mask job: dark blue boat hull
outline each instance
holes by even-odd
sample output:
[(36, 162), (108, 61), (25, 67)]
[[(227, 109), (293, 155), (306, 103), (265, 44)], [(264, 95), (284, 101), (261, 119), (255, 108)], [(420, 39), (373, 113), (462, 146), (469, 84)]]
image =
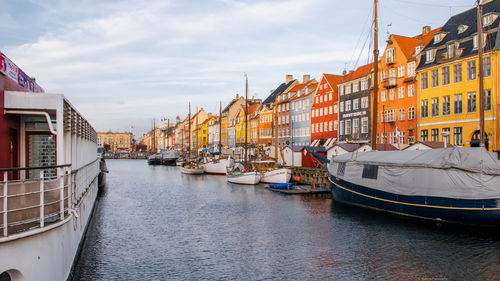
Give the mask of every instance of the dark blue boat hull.
[(335, 200), (342, 202), (393, 213), (409, 216), (440, 221), (470, 224), (491, 225), (500, 226), (500, 199), (471, 200), (467, 199), (457, 199), (440, 197), (418, 196), (406, 196), (382, 191), (350, 183), (330, 175), (331, 192)]

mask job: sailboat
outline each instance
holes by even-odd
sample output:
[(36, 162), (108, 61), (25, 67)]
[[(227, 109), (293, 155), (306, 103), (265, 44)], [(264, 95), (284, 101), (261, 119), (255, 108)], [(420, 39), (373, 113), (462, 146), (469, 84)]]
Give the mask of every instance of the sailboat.
[[(227, 181), (232, 183), (254, 185), (260, 182), (262, 175), (252, 167), (252, 171), (248, 171), (244, 164), (238, 163), (227, 168), (226, 177), (227, 175)], [(248, 166), (248, 78), (245, 74), (246, 80), (245, 105), (245, 159), (244, 163)]]
[[(486, 225), (500, 225), (500, 162), (496, 155), (484, 149), (484, 139), (481, 138), (482, 146), (469, 148), (457, 147), (427, 150), (403, 151), (374, 151), (363, 153), (349, 153), (332, 158), (328, 167), (333, 198), (338, 201), (363, 207), (397, 214), (431, 220), (458, 223)], [(378, 81), (377, 19), (377, 0), (375, 0), (374, 25), (375, 23), (374, 81)], [(482, 81), (482, 40), (478, 40), (479, 76)], [(378, 85), (374, 82), (373, 116), (378, 116), (377, 109)], [(482, 82), (479, 82), (480, 102), (480, 119), (484, 118), (484, 110)], [(372, 136), (372, 145), (376, 146), (376, 126), (377, 118), (372, 118), (373, 125)], [(480, 120), (480, 137), (484, 136), (484, 121)], [(482, 38), (481, 20), (478, 20), (478, 37)], [(478, 4), (478, 19), (481, 19), (481, 4)]]
[(222, 175), (226, 175), (228, 167), (232, 167), (234, 165), (234, 161), (231, 157), (225, 158), (220, 157), (222, 145), (221, 144), (221, 135), (222, 129), (221, 125), (222, 121), (222, 103), (220, 103), (219, 122), (219, 137), (218, 152), (213, 153), (213, 158), (204, 157), (204, 162), (199, 165), (204, 168), (204, 172), (208, 174)]
[(195, 161), (191, 159), (190, 160), (191, 154), (191, 110), (190, 103), (189, 103), (188, 124), (188, 129), (189, 133), (188, 142), (189, 142), (188, 147), (188, 158), (186, 162), (184, 162), (181, 168), (181, 173), (188, 174), (202, 174), (204, 173), (204, 169)]
[[(274, 105), (275, 115), (274, 113), (275, 119), (274, 117), (275, 128), (274, 137), (276, 156), (274, 161), (270, 160), (264, 160), (254, 161), (258, 169), (263, 174), (260, 182), (267, 183), (287, 183), (291, 180), (292, 173), (291, 169), (285, 168), (278, 168), (278, 153), (277, 155), (278, 148), (278, 126), (276, 126), (277, 122), (277, 104)], [(289, 131), (291, 131), (293, 137), (293, 129)], [(292, 145), (293, 147), (293, 140)]]

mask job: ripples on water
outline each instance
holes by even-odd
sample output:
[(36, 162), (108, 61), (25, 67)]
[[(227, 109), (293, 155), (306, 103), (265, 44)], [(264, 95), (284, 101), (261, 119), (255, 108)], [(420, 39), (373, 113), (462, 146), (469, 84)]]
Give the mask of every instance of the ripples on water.
[(97, 203), (95, 212), (73, 280), (227, 280), (232, 279), (257, 280), (431, 280), (500, 279), (500, 240), (498, 230), (486, 229), (454, 228), (384, 214), (336, 203), (328, 196), (288, 196), (266, 190), (263, 186), (244, 186), (227, 183), (224, 176), (196, 175), (182, 175), (177, 167), (148, 166), (145, 160), (108, 160), (107, 188)]

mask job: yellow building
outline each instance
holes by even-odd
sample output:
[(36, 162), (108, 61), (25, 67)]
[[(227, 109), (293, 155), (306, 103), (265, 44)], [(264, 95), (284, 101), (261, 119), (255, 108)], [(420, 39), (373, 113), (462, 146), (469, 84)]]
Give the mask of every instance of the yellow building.
[(109, 144), (109, 149), (113, 152), (128, 152), (132, 151), (132, 141), (133, 137), (132, 133), (128, 132), (113, 132), (98, 132), (98, 146), (108, 146)]
[(198, 141), (198, 147), (201, 148), (208, 148), (208, 126), (210, 122), (218, 119), (214, 116), (210, 116), (201, 124), (199, 125), (198, 130), (196, 134), (198, 138), (197, 143)]
[[(418, 89), (417, 117), (418, 129), (417, 135), (420, 141), (439, 141), (461, 146), (477, 146), (479, 137), (479, 93), (478, 64), (477, 15), (476, 7), (463, 13), (453, 16), (434, 37), (432, 41), (422, 50), (422, 58), (417, 69)], [(499, 67), (498, 51), (494, 50), (497, 36), (499, 17), (495, 16), (493, 12), (499, 13), (500, 11), (490, 11), (494, 6), (489, 3), (484, 4), (485, 13), (483, 18), (484, 28), (484, 36), (483, 43), (484, 49), (483, 62), (485, 107), (485, 137), (490, 151), (500, 149), (499, 142), (499, 106), (498, 93), (499, 77), (498, 73)]]

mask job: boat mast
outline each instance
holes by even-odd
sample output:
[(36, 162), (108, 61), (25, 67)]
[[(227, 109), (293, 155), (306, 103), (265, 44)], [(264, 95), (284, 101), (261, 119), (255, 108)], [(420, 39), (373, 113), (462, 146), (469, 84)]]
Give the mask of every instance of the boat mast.
[(371, 140), (372, 146), (372, 150), (376, 150), (377, 138), (377, 130), (378, 108), (378, 58), (379, 54), (378, 45), (378, 26), (377, 11), (378, 1), (374, 0), (374, 49), (373, 53), (374, 57), (374, 77), (372, 82), (373, 84), (373, 98), (372, 131)]
[(221, 125), (222, 121), (222, 100), (220, 103), (219, 120), (219, 134), (218, 149), (219, 147), (218, 151), (221, 153), (222, 144), (221, 143), (222, 123)]
[(191, 110), (190, 103), (189, 101), (189, 105), (188, 120), (188, 134), (189, 132), (188, 139), (188, 155), (190, 158), (191, 154), (191, 123)]
[(278, 125), (277, 127), (278, 122), (277, 109), (277, 104), (276, 99), (277, 101), (278, 96), (275, 97), (274, 108), (274, 128), (275, 130), (274, 135), (275, 153), (275, 164), (277, 167), (278, 163)]
[(248, 129), (248, 77), (245, 73), (246, 82), (245, 99), (245, 159), (245, 163), (247, 163), (248, 159), (248, 135), (247, 137)]
[(482, 5), (480, 1), (481, 0), (477, 0), (477, 17), (478, 39), (478, 63), (479, 93), (479, 98), (480, 128), (480, 146), (485, 147), (485, 140), (484, 136), (485, 132), (484, 115), (484, 100), (483, 69), (483, 45), (482, 22)]

